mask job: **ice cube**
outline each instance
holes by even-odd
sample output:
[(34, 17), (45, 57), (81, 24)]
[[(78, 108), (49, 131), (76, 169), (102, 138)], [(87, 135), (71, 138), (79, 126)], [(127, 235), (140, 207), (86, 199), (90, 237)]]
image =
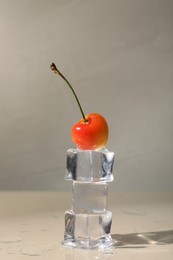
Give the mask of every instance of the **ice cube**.
[(68, 180), (75, 180), (87, 182), (98, 182), (100, 181), (109, 182), (113, 181), (113, 174), (112, 174), (114, 159), (114, 153), (110, 152), (106, 149), (101, 150), (99, 151), (89, 150), (83, 151), (85, 150), (73, 149), (69, 149), (67, 152), (67, 162), (66, 177), (64, 177)]
[(101, 212), (106, 210), (107, 208), (107, 200), (108, 184), (106, 183), (85, 183), (74, 181), (73, 184), (73, 201), (72, 208), (75, 213), (80, 213)]
[(112, 214), (110, 211), (106, 211), (103, 213), (86, 214), (84, 213), (80, 214), (76, 214), (72, 211), (69, 211), (65, 213), (66, 215), (65, 220), (66, 218), (66, 226), (64, 239), (64, 243), (66, 244), (70, 243), (69, 246), (91, 248), (97, 247), (101, 247), (103, 248), (109, 246), (113, 243), (110, 233), (111, 226), (112, 220)]

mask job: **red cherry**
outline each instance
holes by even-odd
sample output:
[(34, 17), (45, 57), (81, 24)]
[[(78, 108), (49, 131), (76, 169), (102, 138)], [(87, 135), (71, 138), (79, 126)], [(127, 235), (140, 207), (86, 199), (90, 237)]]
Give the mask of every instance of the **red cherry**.
[(98, 150), (104, 147), (107, 141), (108, 137), (108, 126), (106, 121), (102, 115), (95, 113), (87, 114), (89, 115), (85, 116), (77, 96), (73, 88), (69, 82), (62, 74), (57, 68), (55, 64), (53, 62), (50, 67), (54, 73), (58, 74), (65, 81), (72, 92), (75, 98), (83, 118), (77, 123), (78, 124), (73, 125), (71, 132), (72, 141), (76, 144), (79, 149), (86, 150)]
[(80, 150), (98, 150), (102, 148), (106, 145), (108, 137), (108, 127), (107, 123), (105, 119), (102, 115), (96, 113), (92, 113), (85, 116), (86, 120), (82, 119), (76, 124), (72, 126), (71, 134), (72, 140)]

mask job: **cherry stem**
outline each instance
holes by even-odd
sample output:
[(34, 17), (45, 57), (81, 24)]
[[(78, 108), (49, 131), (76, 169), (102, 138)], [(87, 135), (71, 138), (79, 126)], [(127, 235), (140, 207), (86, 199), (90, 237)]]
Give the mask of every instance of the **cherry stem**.
[(57, 74), (65, 81), (72, 92), (75, 98), (81, 113), (85, 123), (88, 122), (88, 121), (85, 116), (82, 108), (78, 98), (73, 88), (69, 82), (57, 68), (55, 64), (53, 62), (50, 67), (52, 71), (56, 74)]

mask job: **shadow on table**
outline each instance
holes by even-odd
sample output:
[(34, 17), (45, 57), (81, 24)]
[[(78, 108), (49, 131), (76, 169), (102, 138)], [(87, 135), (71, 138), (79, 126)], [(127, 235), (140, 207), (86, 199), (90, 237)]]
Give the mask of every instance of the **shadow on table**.
[(112, 239), (114, 239), (116, 243), (115, 242), (115, 247), (132, 248), (144, 248), (148, 246), (149, 245), (159, 245), (172, 244), (173, 242), (173, 230), (164, 230), (166, 231), (147, 232), (141, 233), (123, 234), (112, 234)]

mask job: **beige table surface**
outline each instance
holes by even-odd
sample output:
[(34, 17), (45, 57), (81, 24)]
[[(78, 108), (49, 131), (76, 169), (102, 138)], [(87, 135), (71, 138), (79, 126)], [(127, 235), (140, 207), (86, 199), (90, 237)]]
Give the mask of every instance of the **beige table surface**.
[(64, 227), (64, 211), (70, 208), (71, 202), (71, 194), (60, 192), (0, 192), (0, 260), (22, 260), (29, 259), (68, 260), (103, 259), (130, 260), (141, 259), (173, 260), (173, 193), (121, 193), (113, 193), (109, 194), (109, 204), (108, 209), (113, 211), (112, 236), (117, 242), (116, 247), (107, 252), (92, 250), (71, 249), (60, 245), (63, 239)]

